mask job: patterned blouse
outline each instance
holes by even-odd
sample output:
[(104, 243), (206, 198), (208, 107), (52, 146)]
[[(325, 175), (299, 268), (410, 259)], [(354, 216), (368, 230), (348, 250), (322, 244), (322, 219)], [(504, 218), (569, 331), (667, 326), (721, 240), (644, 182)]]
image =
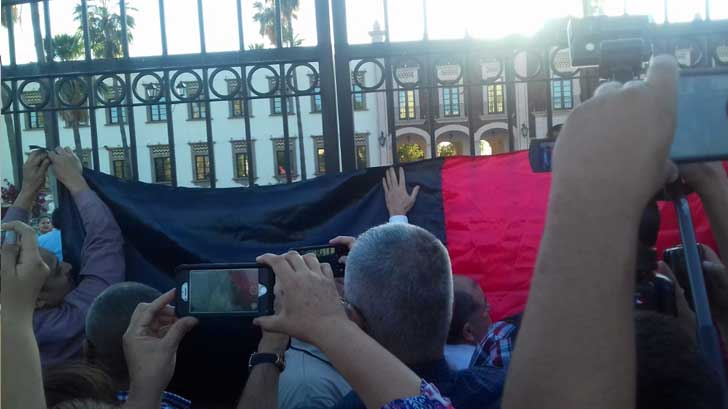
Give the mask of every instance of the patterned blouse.
[(427, 383), (425, 380), (421, 380), (420, 395), (402, 399), (398, 399), (385, 405), (382, 409), (455, 409), (448, 398), (442, 396), (436, 387), (432, 384)]

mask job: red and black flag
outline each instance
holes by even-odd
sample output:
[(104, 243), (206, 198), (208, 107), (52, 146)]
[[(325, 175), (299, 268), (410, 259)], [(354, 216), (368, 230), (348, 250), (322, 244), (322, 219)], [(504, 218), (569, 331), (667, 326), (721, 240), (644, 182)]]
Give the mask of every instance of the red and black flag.
[[(174, 286), (173, 270), (180, 264), (216, 262), (249, 262), (265, 252), (281, 253), (291, 248), (324, 244), (337, 235), (357, 235), (388, 220), (381, 181), (387, 168), (372, 168), (345, 174), (326, 175), (301, 183), (245, 188), (202, 189), (129, 182), (86, 169), (85, 175), (90, 185), (109, 206), (120, 225), (126, 241), (127, 280), (144, 282), (163, 291)], [(525, 303), (544, 225), (551, 175), (531, 172), (526, 151), (489, 157), (456, 157), (404, 164), (409, 188), (421, 186), (416, 204), (408, 215), (410, 222), (428, 230), (444, 242), (449, 250), (454, 274), (470, 275), (480, 283), (488, 298), (493, 321), (523, 310)], [(214, 371), (222, 371), (220, 365), (231, 364), (238, 373), (245, 356), (226, 356), (224, 364), (213, 354), (230, 354), (233, 347), (219, 339), (227, 335), (241, 336), (250, 331), (249, 323), (232, 328), (229, 323), (218, 325), (212, 339), (193, 335), (184, 349), (205, 351), (207, 358), (191, 364), (199, 374), (206, 362), (215, 361)], [(76, 208), (70, 206), (63, 209), (64, 256), (77, 266), (84, 233)], [(680, 241), (672, 205), (661, 203), (662, 219), (657, 251)], [(690, 197), (698, 240), (711, 246), (714, 242), (698, 197)], [(210, 349), (210, 342), (219, 342), (219, 348)], [(65, 203), (71, 203), (66, 192)]]

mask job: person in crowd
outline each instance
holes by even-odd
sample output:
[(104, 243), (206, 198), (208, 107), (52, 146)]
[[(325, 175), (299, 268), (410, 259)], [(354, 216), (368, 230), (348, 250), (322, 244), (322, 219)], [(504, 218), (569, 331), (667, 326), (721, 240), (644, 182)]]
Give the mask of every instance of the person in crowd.
[(41, 236), (46, 234), (52, 231), (54, 227), (51, 221), (51, 217), (48, 214), (42, 215), (38, 218), (37, 224), (38, 234)]
[[(675, 121), (678, 68), (674, 57), (661, 56), (652, 58), (645, 81), (634, 81), (626, 84), (606, 83), (597, 90), (596, 96), (578, 107), (571, 113), (559, 137), (554, 155), (553, 175), (546, 224), (519, 339), (519, 346), (513, 358), (502, 406), (508, 409), (533, 408), (635, 408), (638, 401), (637, 389), (640, 384), (638, 371), (633, 298), (638, 228), (643, 209), (657, 191), (677, 178), (676, 169), (667, 159), (675, 128)], [(670, 330), (679, 331), (682, 326), (659, 324), (658, 328), (644, 331), (651, 336)], [(674, 354), (660, 355), (663, 365), (676, 364)], [(682, 348), (693, 352), (687, 338), (683, 336)], [(680, 340), (679, 333), (662, 339)], [(648, 352), (640, 352), (642, 359), (648, 359)], [(594, 166), (594, 158), (602, 158), (598, 166)], [(704, 407), (690, 402), (688, 407)]]
[(81, 255), (81, 265), (78, 271), (78, 286), (71, 273), (72, 265), (60, 261), (49, 250), (41, 249), (40, 253), (51, 272), (39, 294), (33, 319), (35, 332), (44, 366), (49, 366), (80, 357), (87, 311), (94, 299), (107, 287), (124, 279), (125, 266), (123, 252), (123, 240), (120, 229), (109, 209), (89, 187), (83, 177), (81, 163), (69, 149), (58, 148), (50, 152), (34, 151), (23, 167), (23, 179), (21, 191), (6, 215), (4, 222), (17, 221), (27, 222), (31, 207), (39, 189), (44, 186), (48, 167), (52, 166), (57, 178), (71, 193), (81, 215), (86, 233)]
[(0, 364), (3, 375), (0, 379), (2, 391), (0, 398), (1, 406), (5, 408), (46, 408), (46, 402), (43, 386), (39, 349), (33, 331), (33, 315), (36, 301), (44, 284), (50, 273), (50, 269), (41, 258), (34, 229), (26, 224), (18, 221), (2, 223), (3, 241), (0, 251), (0, 305), (2, 305), (2, 318), (0, 322), (0, 341), (2, 357)]
[[(284, 409), (307, 408), (305, 409), (330, 408), (351, 391), (351, 388), (342, 376), (333, 367), (327, 357), (318, 348), (294, 337), (285, 353), (286, 370), (281, 373), (278, 388), (278, 409)], [(419, 186), (415, 186), (411, 192), (407, 192), (405, 172), (403, 168), (399, 168), (399, 176), (394, 168), (388, 168), (382, 181), (386, 207), (389, 211), (389, 223), (408, 223), (407, 214), (415, 204)], [(353, 243), (354, 238), (341, 238), (337, 241), (330, 244), (349, 246)], [(343, 279), (337, 277), (337, 286), (340, 296), (344, 296)]]
[(43, 383), (47, 407), (51, 408), (63, 402), (75, 400), (91, 400), (113, 404), (117, 404), (117, 392), (112, 379), (106, 371), (101, 368), (79, 361), (70, 361), (43, 370)]
[[(141, 303), (150, 303), (162, 295), (159, 291), (147, 285), (135, 282), (123, 282), (112, 285), (101, 293), (90, 307), (86, 321), (85, 331), (86, 335), (83, 352), (84, 358), (88, 363), (97, 365), (105, 369), (109, 374), (113, 381), (116, 399), (123, 402), (128, 398), (129, 382), (129, 372), (123, 350), (122, 339), (128, 327), (135, 308)], [(180, 396), (163, 390), (162, 395), (162, 408), (169, 409), (188, 409), (192, 402)]]
[(56, 208), (52, 214), (52, 230), (38, 237), (38, 242), (40, 247), (48, 250), (53, 253), (60, 263), (63, 261), (62, 246), (62, 240), (60, 228), (60, 209)]
[[(337, 292), (330, 266), (319, 264), (315, 256), (290, 252), (285, 255), (267, 254), (259, 257), (257, 261), (271, 266), (276, 274), (276, 315), (258, 318), (253, 322), (264, 330), (257, 352), (251, 358), (249, 378), (237, 408), (277, 408), (276, 395), (263, 395), (255, 393), (262, 388), (272, 386), (275, 391), (281, 366), (280, 359), (288, 343), (288, 337), (295, 337), (320, 347), (354, 388), (359, 391), (368, 406), (389, 409), (453, 409), (451, 403), (441, 395), (435, 386), (420, 378), (348, 319)], [(198, 322), (194, 317), (177, 318), (168, 303), (174, 300), (175, 292), (174, 288), (152, 302), (139, 304), (133, 314), (123, 340), (124, 350), (129, 370), (130, 390), (124, 409), (146, 409), (159, 407), (162, 393), (174, 373), (177, 349), (182, 339)]]
[(444, 352), (445, 358), (451, 368), (455, 370), (460, 370), (468, 368), (477, 346), (485, 338), (491, 323), (487, 300), (479, 284), (471, 278), (460, 275), (453, 275), (453, 282), (454, 294), (452, 319)]
[[(444, 358), (444, 352), (452, 311), (452, 276), (447, 251), (440, 241), (424, 229), (408, 224), (391, 223), (370, 229), (356, 240), (347, 258), (345, 280), (346, 311), (351, 320), (376, 341), (420, 376), (436, 385), (458, 408), (487, 407), (499, 400), (504, 380), (504, 371), (496, 368), (477, 368), (457, 372), (450, 369)], [(274, 398), (279, 373), (271, 372), (267, 374), (276, 380), (260, 379), (246, 390), (268, 402)], [(355, 408), (364, 407), (356, 386), (352, 384), (355, 390), (336, 404), (335, 408)]]
[(491, 324), (486, 335), (476, 348), (469, 363), (469, 367), (494, 367), (507, 369), (512, 356), (518, 331), (522, 317), (522, 312), (508, 317), (500, 321)]
[(83, 356), (85, 361), (103, 368), (112, 378), (116, 384), (117, 390), (128, 390), (128, 371), (123, 353), (122, 340), (123, 335), (127, 328), (134, 310), (138, 304), (143, 302), (150, 303), (162, 294), (157, 290), (144, 284), (133, 282), (122, 282), (113, 285), (104, 290), (93, 302), (90, 307), (85, 322), (85, 338), (83, 348)]

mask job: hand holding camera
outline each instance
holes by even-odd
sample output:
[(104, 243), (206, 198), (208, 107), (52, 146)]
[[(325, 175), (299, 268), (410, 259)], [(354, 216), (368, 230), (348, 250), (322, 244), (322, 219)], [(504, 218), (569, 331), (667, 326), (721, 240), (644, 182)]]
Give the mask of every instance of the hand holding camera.
[[(552, 197), (563, 196), (564, 200), (575, 201), (575, 196), (604, 209), (618, 209), (632, 216), (630, 220), (637, 220), (645, 204), (665, 183), (665, 170), (675, 128), (675, 121), (678, 68), (674, 57), (659, 56), (652, 59), (645, 81), (633, 81), (624, 85), (614, 82), (604, 83), (597, 91), (597, 95), (575, 109), (569, 117), (558, 139), (554, 153)], [(609, 192), (622, 192), (618, 197)]]
[[(14, 221), (2, 225), (4, 236), (0, 261), (1, 266), (2, 288), (0, 295), (0, 302), (3, 307), (3, 319), (14, 318), (28, 318), (28, 323), (32, 316), (39, 293), (50, 272), (49, 268), (40, 256), (36, 235), (32, 227), (18, 221)], [(10, 236), (16, 237), (10, 240)]]
[(257, 262), (270, 266), (275, 274), (276, 282), (274, 289), (276, 301), (276, 311), (275, 315), (256, 318), (254, 323), (267, 331), (287, 334), (313, 344), (317, 344), (328, 334), (332, 333), (329, 329), (350, 322), (337, 292), (330, 266), (326, 263), (321, 264), (312, 253), (302, 256), (293, 251), (282, 255), (266, 254), (257, 258)]

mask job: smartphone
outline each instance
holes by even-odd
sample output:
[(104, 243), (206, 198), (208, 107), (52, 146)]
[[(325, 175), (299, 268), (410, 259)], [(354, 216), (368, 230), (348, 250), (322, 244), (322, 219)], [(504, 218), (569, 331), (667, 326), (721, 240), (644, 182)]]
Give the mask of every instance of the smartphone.
[[(728, 69), (712, 69), (708, 71), (695, 69), (689, 71), (685, 70), (681, 72), (678, 84), (678, 98), (677, 125), (669, 157), (677, 163), (728, 160)], [(529, 161), (533, 172), (551, 172), (551, 157), (556, 141), (552, 138), (532, 140), (529, 147)]]
[(728, 68), (718, 70), (714, 69), (706, 70), (682, 70), (678, 84), (678, 98), (677, 127), (669, 158), (678, 163), (724, 160), (728, 159)]
[(345, 272), (345, 264), (339, 262), (340, 258), (347, 255), (349, 251), (348, 247), (344, 246), (318, 245), (318, 246), (303, 247), (292, 249), (302, 255), (313, 253), (321, 263), (330, 263), (334, 277), (343, 277)]
[(29, 145), (29, 150), (34, 151), (32, 150), (48, 151), (48, 149), (44, 147), (37, 145)]
[[(671, 269), (680, 286), (685, 290), (685, 296), (690, 308), (694, 310), (691, 287), (688, 274), (684, 248), (680, 245), (664, 250), (663, 255), (663, 260)], [(702, 263), (705, 259), (705, 251), (702, 244), (698, 244), (698, 251), (702, 268)]]
[(254, 263), (238, 263), (234, 264), (208, 264), (182, 265), (176, 268), (177, 277), (176, 312), (178, 316), (193, 316), (199, 318), (223, 318), (254, 317), (274, 314), (274, 295), (273, 291), (275, 280), (274, 273), (269, 267)]

